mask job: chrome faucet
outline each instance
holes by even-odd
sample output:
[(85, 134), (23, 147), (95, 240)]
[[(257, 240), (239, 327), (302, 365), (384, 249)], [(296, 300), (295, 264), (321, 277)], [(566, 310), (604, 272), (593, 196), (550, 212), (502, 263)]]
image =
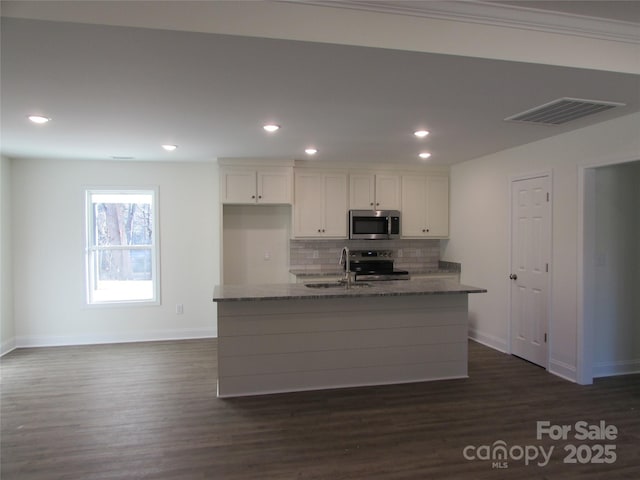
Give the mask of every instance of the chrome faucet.
[(349, 249), (346, 245), (342, 250), (338, 264), (342, 266), (344, 261), (345, 272), (345, 276), (344, 280), (346, 288), (350, 288), (352, 284), (352, 275), (350, 269), (350, 253)]

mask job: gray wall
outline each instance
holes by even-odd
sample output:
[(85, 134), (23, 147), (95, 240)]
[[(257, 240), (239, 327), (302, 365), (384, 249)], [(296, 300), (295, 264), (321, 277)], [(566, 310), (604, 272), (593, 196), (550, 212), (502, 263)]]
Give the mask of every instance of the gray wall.
[(510, 183), (513, 177), (549, 172), (553, 177), (553, 231), (552, 235), (550, 343), (549, 370), (557, 375), (573, 380), (578, 380), (579, 330), (583, 322), (578, 307), (581, 295), (578, 280), (582, 265), (578, 255), (581, 200), (578, 189), (580, 168), (595, 165), (612, 164), (637, 159), (640, 151), (640, 139), (638, 132), (640, 113), (636, 113), (452, 166), (451, 171), (450, 238), (444, 247), (443, 260), (458, 261), (463, 265), (461, 283), (487, 288), (488, 294), (472, 295), (469, 300), (470, 318), (470, 335), (477, 340), (504, 351), (509, 350), (509, 299)]
[(15, 331), (13, 297), (13, 267), (11, 233), (11, 160), (0, 156), (0, 355), (6, 353), (15, 347)]
[[(11, 162), (11, 224), (15, 342), (18, 347), (154, 340), (216, 336), (216, 310), (211, 298), (214, 285), (219, 283), (219, 226), (217, 165), (212, 162), (205, 163), (38, 160), (18, 159)], [(84, 188), (97, 186), (114, 187), (140, 187), (157, 186), (159, 190), (159, 216), (161, 305), (86, 306), (85, 299), (84, 234)], [(183, 313), (177, 314), (176, 304), (183, 304)]]
[(395, 269), (404, 269), (410, 271), (437, 269), (440, 256), (440, 240), (430, 239), (416, 239), (378, 240), (374, 241), (368, 240), (358, 240), (336, 239), (327, 240), (319, 239), (295, 239), (290, 241), (290, 261), (292, 269), (305, 269), (311, 271), (321, 269), (338, 269), (338, 261), (343, 247), (346, 246), (353, 250), (361, 249), (392, 250), (395, 256), (394, 265)]
[(291, 233), (291, 207), (278, 205), (223, 205), (223, 284), (234, 284), (289, 283), (289, 251), (288, 244)]

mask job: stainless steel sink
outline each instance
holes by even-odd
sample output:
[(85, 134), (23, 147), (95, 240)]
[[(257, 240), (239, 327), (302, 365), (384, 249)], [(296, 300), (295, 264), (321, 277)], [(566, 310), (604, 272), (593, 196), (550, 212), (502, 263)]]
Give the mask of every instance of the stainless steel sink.
[[(347, 289), (347, 285), (346, 282), (319, 282), (315, 283), (305, 283), (304, 286), (311, 288), (340, 288)], [(372, 285), (368, 283), (362, 283), (354, 282), (351, 284), (351, 288), (368, 287)]]

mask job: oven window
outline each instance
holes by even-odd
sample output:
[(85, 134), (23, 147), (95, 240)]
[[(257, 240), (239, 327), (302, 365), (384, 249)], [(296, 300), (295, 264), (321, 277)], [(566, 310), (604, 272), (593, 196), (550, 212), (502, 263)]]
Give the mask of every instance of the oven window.
[(358, 234), (387, 234), (387, 219), (379, 217), (353, 217), (353, 233)]

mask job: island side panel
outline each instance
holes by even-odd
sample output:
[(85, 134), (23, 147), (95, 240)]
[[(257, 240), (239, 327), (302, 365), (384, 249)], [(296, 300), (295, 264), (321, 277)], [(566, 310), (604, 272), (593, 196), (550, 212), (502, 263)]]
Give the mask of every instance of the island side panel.
[(401, 383), (467, 377), (467, 294), (432, 295), (260, 301), (234, 301), (218, 303), (218, 395), (224, 397), (368, 385)]

